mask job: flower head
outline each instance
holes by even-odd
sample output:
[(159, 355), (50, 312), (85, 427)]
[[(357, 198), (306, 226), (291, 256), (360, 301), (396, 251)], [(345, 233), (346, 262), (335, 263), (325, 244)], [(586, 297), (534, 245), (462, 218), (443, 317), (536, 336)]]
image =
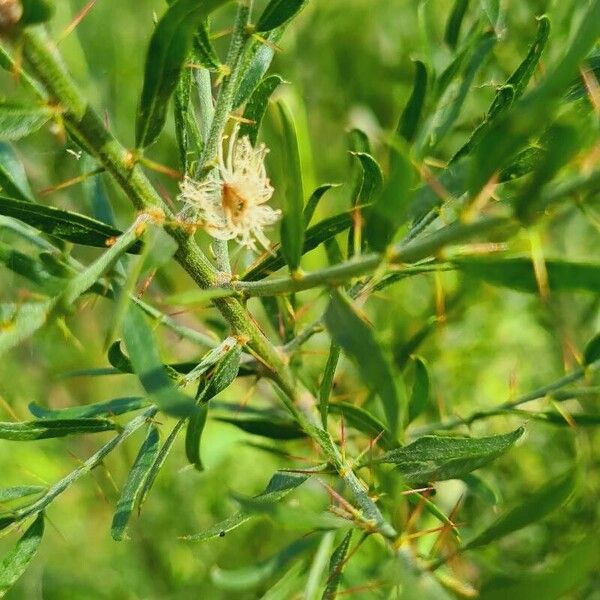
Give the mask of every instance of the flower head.
[(270, 242), (264, 233), (264, 228), (273, 224), (279, 219), (281, 212), (265, 205), (271, 198), (274, 191), (266, 174), (264, 162), (268, 149), (263, 145), (253, 148), (247, 135), (238, 140), (236, 128), (230, 138), (226, 160), (223, 155), (223, 150), (219, 147), (218, 167), (201, 182), (186, 176), (180, 186), (181, 191), (180, 198), (184, 202), (183, 218), (191, 217), (201, 222), (204, 229), (213, 237), (220, 240), (236, 239), (239, 243), (256, 251), (256, 240), (267, 250)]

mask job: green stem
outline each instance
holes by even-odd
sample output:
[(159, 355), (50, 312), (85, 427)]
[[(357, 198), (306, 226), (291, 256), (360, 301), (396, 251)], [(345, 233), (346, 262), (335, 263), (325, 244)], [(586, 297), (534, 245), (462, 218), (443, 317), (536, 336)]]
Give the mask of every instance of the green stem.
[(589, 374), (600, 370), (600, 360), (587, 365), (585, 368), (579, 368), (571, 373), (557, 379), (555, 381), (520, 396), (516, 400), (508, 401), (490, 409), (475, 412), (464, 418), (456, 417), (450, 420), (443, 422), (433, 423), (427, 426), (416, 429), (411, 432), (414, 437), (429, 434), (435, 431), (452, 429), (459, 426), (464, 425), (468, 426), (477, 421), (491, 417), (501, 415), (521, 405), (532, 401), (541, 399), (571, 384), (584, 378)]

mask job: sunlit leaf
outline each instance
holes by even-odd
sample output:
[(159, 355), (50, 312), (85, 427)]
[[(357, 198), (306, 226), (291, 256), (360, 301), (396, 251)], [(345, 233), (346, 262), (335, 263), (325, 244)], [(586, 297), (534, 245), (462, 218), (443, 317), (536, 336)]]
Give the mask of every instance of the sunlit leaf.
[(0, 423), (0, 439), (15, 441), (29, 441), (42, 439), (53, 438), (91, 433), (100, 433), (114, 430), (118, 427), (111, 421), (103, 419), (61, 419), (59, 420), (42, 420), (22, 422), (6, 422)]
[(256, 25), (257, 32), (267, 32), (283, 25), (289, 21), (307, 4), (308, 0), (271, 0), (261, 15)]

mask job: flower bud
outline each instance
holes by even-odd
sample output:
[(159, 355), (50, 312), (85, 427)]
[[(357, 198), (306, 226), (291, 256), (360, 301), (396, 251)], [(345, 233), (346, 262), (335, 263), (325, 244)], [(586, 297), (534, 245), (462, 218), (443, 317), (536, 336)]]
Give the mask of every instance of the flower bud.
[(0, 0), (0, 31), (7, 31), (17, 24), (20, 20), (23, 14), (23, 7), (20, 0)]

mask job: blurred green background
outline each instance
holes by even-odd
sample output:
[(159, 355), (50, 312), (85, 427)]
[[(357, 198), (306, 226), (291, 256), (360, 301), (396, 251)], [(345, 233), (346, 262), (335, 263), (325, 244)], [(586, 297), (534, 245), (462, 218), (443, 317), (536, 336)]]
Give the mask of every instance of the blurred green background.
[[(110, 538), (110, 522), (118, 492), (141, 440), (137, 435), (100, 468), (68, 490), (48, 511), (48, 531), (36, 561), (8, 597), (12, 599), (120, 599), (259, 598), (263, 589), (221, 590), (210, 575), (215, 568), (238, 568), (265, 559), (301, 533), (263, 517), (223, 538), (195, 545), (177, 538), (203, 529), (237, 510), (229, 491), (252, 495), (261, 490), (281, 461), (246, 444), (257, 439), (229, 426), (210, 422), (203, 445), (207, 468), (201, 475), (187, 465), (180, 443), (169, 459), (139, 519), (134, 519), (129, 540), (118, 544)], [(318, 210), (324, 217), (347, 205), (351, 172), (347, 130), (358, 126), (371, 136), (377, 153), (382, 154), (380, 132), (392, 129), (411, 91), (415, 57), (441, 67), (451, 56), (441, 41), (451, 3), (444, 0), (313, 0), (283, 37), (272, 69), (290, 82), (284, 91), (299, 120), (308, 187), (328, 181), (345, 184), (325, 199)], [(480, 407), (488, 407), (554, 379), (576, 365), (576, 357), (599, 326), (598, 300), (584, 294), (556, 295), (545, 305), (538, 297), (460, 280), (453, 274), (412, 278), (369, 302), (369, 314), (392, 352), (436, 315), (447, 314), (420, 350), (431, 366), (434, 397), (440, 414), (467, 414)], [(480, 475), (509, 503), (571, 465), (576, 451), (587, 474), (577, 500), (542, 524), (531, 526), (483, 553), (488, 569), (500, 564), (504, 570), (534, 566), (599, 524), (599, 435), (593, 430), (578, 432), (536, 424), (510, 453)], [(139, 392), (133, 376), (63, 377), (65, 371), (107, 366), (103, 343), (110, 320), (111, 304), (99, 299), (86, 301), (68, 321), (70, 333), (53, 326), (0, 361), (0, 420), (27, 419), (29, 401), (53, 407), (80, 405)], [(155, 16), (165, 9), (162, 1), (98, 0), (86, 19), (59, 44), (72, 72), (124, 144), (133, 145), (135, 110), (142, 83), (144, 55)], [(552, 17), (553, 33), (544, 61), (552, 61), (562, 53), (581, 2), (507, 0), (505, 34), (479, 78), (457, 126), (435, 158), (445, 160), (455, 150), (488, 106), (496, 87), (519, 63), (536, 31), (535, 16), (546, 12)], [(109, 434), (76, 439), (27, 443), (0, 442), (0, 477), (2, 486), (53, 482), (80, 464)], [(82, 172), (77, 158), (46, 129), (16, 146), (35, 191), (51, 186)], [(578, 259), (600, 259), (595, 222), (572, 209), (555, 215), (540, 233), (546, 252)], [(343, 587), (350, 588), (376, 579), (376, 540), (369, 540), (347, 572)], [(189, 288), (191, 283), (177, 267), (163, 269), (147, 291), (147, 298), (159, 301), (166, 293)], [(316, 382), (326, 361), (327, 336), (317, 335), (302, 353), (307, 376)], [(255, 390), (240, 381), (224, 393), (225, 400), (275, 403), (271, 388), (261, 381)], [(93, 209), (80, 186), (46, 196), (42, 201), (90, 214)], [(467, 496), (460, 518), (467, 531), (483, 513), (491, 521), (496, 508), (480, 498)], [(168, 332), (162, 336), (163, 355), (169, 362), (194, 358), (197, 350)], [(173, 127), (169, 125), (150, 155), (159, 162), (177, 168)], [(84, 4), (84, 0), (61, 0), (51, 29), (57, 37)], [(311, 481), (293, 499), (292, 506), (328, 506), (327, 494)], [(351, 365), (344, 362), (334, 394), (340, 399), (362, 387)], [(107, 180), (106, 187), (120, 227), (131, 221), (133, 213), (119, 191)], [(18, 277), (2, 269), (0, 279), (2, 301), (16, 299), (26, 286)], [(218, 318), (209, 308), (178, 314), (179, 321), (198, 328)], [(438, 503), (449, 511), (465, 490), (453, 482), (439, 486)], [(508, 417), (475, 425), (474, 433), (501, 432), (523, 420)], [(324, 299), (308, 292), (302, 322), (308, 322), (324, 308)], [(600, 575), (573, 598), (600, 598)], [(2, 74), (2, 94), (17, 99), (21, 93), (9, 76)], [(155, 173), (150, 176), (172, 198), (176, 193), (174, 181)], [(292, 455), (311, 455), (310, 442), (297, 442), (286, 447)], [(227, 27), (232, 15), (225, 9), (214, 22), (214, 32)], [(474, 0), (466, 19), (465, 30), (481, 12)], [(276, 135), (268, 116), (263, 136), (269, 145)], [(357, 591), (345, 597), (360, 598), (380, 597), (377, 591)], [(465, 580), (478, 581), (477, 567), (466, 565)], [(249, 304), (269, 331), (260, 304)], [(0, 554), (14, 542), (14, 536), (0, 539)], [(318, 251), (305, 262), (307, 267), (322, 260)], [(444, 309), (458, 291), (462, 294), (451, 310)], [(516, 239), (512, 249), (526, 248), (527, 239)], [(92, 258), (94, 251), (77, 249), (77, 256)]]

